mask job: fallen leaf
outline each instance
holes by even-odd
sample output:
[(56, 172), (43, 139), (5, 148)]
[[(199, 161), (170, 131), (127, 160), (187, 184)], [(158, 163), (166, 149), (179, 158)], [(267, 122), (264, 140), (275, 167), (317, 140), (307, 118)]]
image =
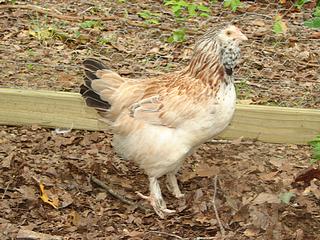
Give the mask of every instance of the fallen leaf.
[(260, 20), (257, 19), (257, 20), (252, 21), (251, 23), (256, 26), (262, 27), (266, 25), (264, 21)]
[(104, 200), (107, 196), (108, 195), (104, 192), (101, 192), (97, 194), (96, 199), (98, 201)]
[(37, 199), (35, 191), (33, 187), (29, 186), (22, 186), (17, 190), (21, 193), (23, 198), (26, 199), (31, 200), (35, 200)]
[(310, 34), (310, 38), (313, 39), (320, 39), (320, 32), (314, 32)]
[(305, 182), (303, 183), (309, 186), (311, 181), (316, 178), (320, 180), (320, 169), (312, 168), (314, 167), (310, 167), (307, 169), (303, 170), (300, 172), (298, 174), (295, 179), (294, 183), (301, 182)]
[(283, 203), (288, 204), (290, 203), (290, 200), (296, 195), (292, 192), (284, 192), (286, 193), (281, 193), (279, 196), (279, 198)]
[(202, 177), (210, 177), (215, 176), (219, 173), (219, 169), (218, 168), (213, 166), (213, 167), (210, 166), (206, 164), (201, 164), (200, 166), (199, 164), (195, 170), (197, 176)]
[(270, 193), (260, 193), (252, 202), (253, 204), (257, 204), (257, 205), (265, 203), (280, 203), (280, 200), (278, 196), (274, 194)]
[(253, 237), (258, 235), (260, 231), (259, 229), (253, 228), (249, 228), (244, 231), (244, 235), (248, 237)]
[(320, 199), (320, 190), (318, 185), (316, 185), (314, 181), (316, 180), (312, 181), (311, 180), (310, 186), (309, 186), (304, 190), (303, 195), (305, 195), (306, 196), (312, 194), (310, 195), (314, 195), (317, 199)]
[(273, 32), (277, 34), (284, 34), (286, 33), (288, 29), (287, 25), (283, 20), (281, 15), (279, 13), (277, 16), (276, 14), (275, 21), (273, 27)]
[(17, 235), (16, 239), (26, 239), (33, 240), (31, 239), (38, 240), (63, 240), (63, 237), (54, 235), (47, 234), (35, 232), (33, 231), (22, 229), (20, 229)]
[(261, 209), (260, 207), (255, 206), (251, 206), (250, 209), (250, 217), (253, 224), (256, 228), (260, 228), (264, 230), (266, 230), (270, 223), (270, 217), (265, 209)]
[(41, 198), (43, 202), (47, 203), (56, 209), (58, 209), (59, 201), (58, 202), (57, 198), (53, 199), (49, 199), (49, 198), (46, 192), (45, 191), (44, 186), (41, 182), (41, 180), (39, 184), (40, 192), (40, 198)]
[(285, 160), (283, 159), (281, 159), (273, 157), (273, 158), (270, 159), (270, 163), (276, 167), (279, 168), (282, 166)]
[(76, 211), (72, 211), (70, 215), (72, 223), (74, 226), (79, 226), (81, 222), (81, 216)]
[(15, 154), (16, 153), (12, 152), (2, 160), (2, 167), (5, 168), (10, 169), (12, 160), (14, 159)]

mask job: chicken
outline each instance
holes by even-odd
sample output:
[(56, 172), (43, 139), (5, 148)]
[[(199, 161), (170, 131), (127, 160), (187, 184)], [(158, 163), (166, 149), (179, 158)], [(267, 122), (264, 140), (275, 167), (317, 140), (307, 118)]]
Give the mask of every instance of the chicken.
[(186, 157), (190, 155), (198, 146), (217, 135), (228, 126), (234, 113), (236, 96), (233, 77), (233, 72), (240, 54), (239, 43), (247, 38), (238, 28), (232, 25), (228, 25), (223, 28), (211, 30), (198, 40), (195, 46), (193, 55), (189, 64), (182, 70), (152, 78), (140, 79), (131, 79), (122, 77), (98, 60), (91, 58), (84, 61), (85, 79), (80, 91), (85, 100), (87, 106), (95, 108), (99, 113), (104, 121), (108, 124), (113, 135), (113, 146), (115, 150), (122, 158), (134, 161), (148, 175), (150, 196), (145, 196), (138, 192), (141, 197), (149, 200), (155, 211), (161, 218), (176, 211), (168, 209), (162, 196), (158, 179), (166, 175), (169, 190), (178, 198), (183, 197), (178, 185), (176, 174)]

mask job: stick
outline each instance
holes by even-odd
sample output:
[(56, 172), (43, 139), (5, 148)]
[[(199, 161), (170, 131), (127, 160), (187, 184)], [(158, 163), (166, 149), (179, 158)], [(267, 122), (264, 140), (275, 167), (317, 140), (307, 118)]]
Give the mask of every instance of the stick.
[(103, 20), (105, 21), (110, 20), (114, 20), (119, 18), (115, 16), (96, 17), (92, 16), (73, 16), (55, 13), (48, 9), (37, 6), (31, 5), (0, 5), (0, 9), (23, 9), (28, 10), (35, 11), (39, 13), (43, 14), (56, 18), (64, 20), (72, 21), (95, 20)]
[(146, 208), (137, 203), (132, 201), (121, 195), (115, 191), (107, 185), (95, 177), (91, 175), (90, 180), (102, 188), (107, 192), (114, 197), (118, 199), (122, 202), (129, 205), (137, 206), (137, 208), (145, 212), (146, 212), (150, 211)]
[(175, 234), (165, 232), (157, 231), (149, 231), (146, 233), (153, 233), (157, 234), (162, 235), (173, 237), (175, 237), (177, 239), (182, 240), (186, 240), (186, 238), (184, 238)]
[(221, 222), (217, 209), (215, 202), (217, 189), (217, 174), (214, 179), (214, 195), (212, 201), (214, 209), (214, 210), (216, 217), (217, 220), (219, 225), (221, 235), (224, 240), (225, 236), (225, 230)]
[(52, 235), (41, 233), (36, 232), (28, 230), (20, 229), (17, 235), (17, 239), (21, 239), (38, 240), (63, 240), (63, 237), (54, 235)]
[[(53, 12), (51, 9), (43, 8), (38, 6), (30, 5), (0, 5), (0, 10), (3, 9), (22, 9), (34, 11), (43, 14), (47, 15), (51, 17), (60, 19), (68, 21), (83, 21), (87, 20), (104, 21), (117, 20), (130, 25), (132, 26), (146, 28), (156, 28), (167, 31), (173, 31), (173, 28), (168, 27), (159, 25), (147, 24), (133, 21), (116, 16), (104, 16), (100, 17), (90, 16), (72, 16)], [(189, 34), (195, 35), (199, 35), (202, 33), (200, 33), (195, 29), (189, 29), (185, 31)]]
[(9, 182), (6, 187), (7, 188), (3, 188), (1, 187), (0, 189), (4, 191), (2, 197), (3, 200), (5, 196), (8, 190), (9, 191), (12, 189), (9, 189), (9, 187), (12, 181), (9, 181)]

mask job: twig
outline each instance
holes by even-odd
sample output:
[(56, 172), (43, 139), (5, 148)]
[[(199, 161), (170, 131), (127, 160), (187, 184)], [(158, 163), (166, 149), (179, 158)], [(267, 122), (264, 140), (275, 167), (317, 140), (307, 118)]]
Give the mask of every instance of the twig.
[(115, 191), (107, 185), (95, 177), (91, 175), (90, 180), (102, 188), (111, 195), (116, 198), (120, 200), (120, 201), (129, 205), (137, 206), (137, 208), (145, 212), (146, 212), (150, 211), (146, 208), (137, 203), (132, 201), (121, 195)]
[[(157, 28), (166, 31), (170, 31), (172, 32), (174, 28), (164, 26), (160, 25), (155, 26), (151, 24), (147, 24), (139, 22), (132, 21), (118, 16), (104, 16), (100, 17), (92, 16), (72, 16), (63, 14), (59, 14), (54, 12), (50, 9), (44, 8), (38, 6), (32, 5), (0, 5), (0, 10), (3, 9), (22, 9), (34, 11), (43, 14), (47, 15), (51, 17), (60, 19), (68, 21), (83, 21), (87, 20), (104, 21), (117, 20), (129, 25), (137, 27), (146, 28)], [(202, 34), (200, 33), (195, 29), (190, 29), (186, 30), (187, 33), (193, 35), (198, 35)]]
[(169, 236), (174, 237), (177, 239), (182, 240), (186, 240), (186, 238), (184, 238), (175, 234), (165, 232), (157, 231), (149, 231), (146, 233), (153, 233), (161, 235)]
[(17, 235), (17, 238), (15, 239), (20, 239), (39, 240), (63, 240), (63, 237), (61, 236), (52, 235), (41, 233), (36, 232), (24, 229), (20, 229)]
[(23, 9), (28, 10), (35, 11), (39, 13), (43, 14), (56, 18), (64, 20), (72, 21), (95, 20), (103, 20), (105, 21), (110, 20), (114, 20), (119, 18), (120, 17), (112, 16), (97, 17), (93, 16), (72, 16), (63, 14), (53, 13), (51, 9), (43, 8), (38, 6), (30, 5), (0, 5), (0, 9)]
[(214, 210), (216, 217), (217, 220), (219, 225), (220, 231), (222, 238), (223, 240), (225, 236), (225, 230), (221, 222), (217, 209), (215, 202), (217, 189), (217, 174), (214, 179), (214, 193), (212, 201), (214, 209)]
[(0, 188), (2, 190), (4, 190), (2, 197), (3, 200), (5, 196), (8, 190), (9, 191), (12, 189), (9, 189), (9, 187), (11, 183), (11, 181), (9, 181), (9, 182), (6, 187), (7, 188)]
[(216, 240), (214, 239), (218, 240), (218, 237), (197, 237), (192, 240)]

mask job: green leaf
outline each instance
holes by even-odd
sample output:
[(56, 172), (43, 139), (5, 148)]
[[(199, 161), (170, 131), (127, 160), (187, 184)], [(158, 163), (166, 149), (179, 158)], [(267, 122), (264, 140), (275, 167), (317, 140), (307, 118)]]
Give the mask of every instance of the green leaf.
[(185, 30), (183, 29), (179, 29), (175, 31), (172, 34), (167, 40), (169, 43), (174, 43), (181, 42), (185, 41), (186, 37), (185, 34)]
[(242, 4), (241, 4), (240, 0), (224, 0), (224, 6), (225, 8), (229, 8), (233, 11), (235, 12), (236, 11), (239, 6), (240, 8)]
[(308, 143), (312, 146), (313, 160), (312, 158), (311, 163), (315, 163), (319, 161), (320, 161), (320, 135), (315, 138), (315, 139)]
[(152, 24), (159, 24), (159, 21), (156, 19), (149, 19), (145, 21), (147, 22), (145, 23)]
[(173, 13), (174, 13), (175, 16), (180, 16), (181, 14), (181, 6), (179, 5), (173, 5), (175, 6), (171, 6), (173, 7), (171, 8)]
[(209, 17), (210, 15), (206, 13), (200, 13), (199, 16), (204, 17)]
[(309, 20), (304, 22), (304, 25), (310, 28), (320, 28), (320, 17), (317, 17), (313, 18)]
[(309, 2), (311, 2), (311, 0), (297, 0), (294, 5), (296, 7), (299, 9), (300, 9), (304, 6), (303, 5)]
[(80, 24), (80, 27), (85, 29), (88, 28), (93, 28), (99, 25), (99, 22), (94, 20), (89, 20), (85, 21)]
[(286, 204), (289, 204), (291, 199), (295, 196), (295, 194), (291, 192), (284, 192), (286, 193), (281, 193), (279, 197), (281, 201), (282, 202)]
[(138, 16), (144, 19), (149, 19), (151, 17), (150, 12), (145, 10), (145, 11), (138, 12)]
[(210, 12), (212, 11), (207, 7), (203, 5), (197, 5), (197, 9), (200, 11), (209, 13)]
[(192, 17), (196, 16), (197, 15), (196, 8), (197, 10), (197, 5), (193, 4), (191, 4), (187, 7), (188, 11), (188, 14)]
[(316, 7), (313, 13), (313, 16), (318, 17), (320, 17), (320, 0), (319, 2), (319, 6)]
[(273, 32), (277, 34), (281, 34), (286, 33), (287, 29), (286, 23), (282, 21), (282, 17), (279, 15), (277, 15), (275, 19), (275, 21), (273, 25)]

